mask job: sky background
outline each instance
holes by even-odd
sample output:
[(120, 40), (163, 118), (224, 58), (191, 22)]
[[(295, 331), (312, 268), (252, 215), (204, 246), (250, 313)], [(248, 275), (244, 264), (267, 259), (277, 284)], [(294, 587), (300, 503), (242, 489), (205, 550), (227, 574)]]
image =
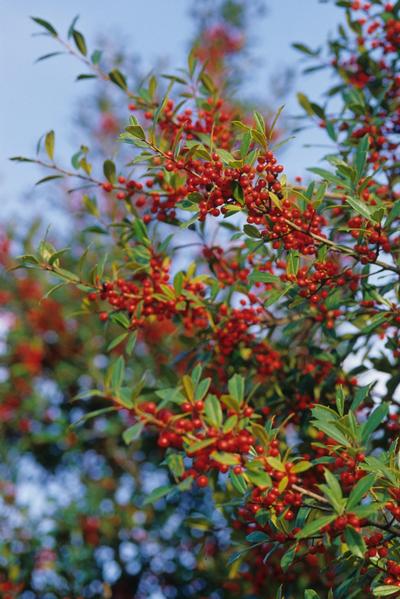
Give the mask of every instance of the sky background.
[[(82, 70), (73, 58), (64, 55), (34, 65), (36, 57), (57, 49), (52, 38), (31, 35), (40, 29), (29, 19), (30, 15), (42, 17), (49, 21), (61, 32), (65, 32), (75, 15), (80, 14), (79, 29), (85, 34), (89, 47), (93, 47), (97, 36), (101, 33), (122, 37), (130, 51), (141, 55), (141, 65), (149, 70), (160, 57), (170, 65), (170, 69), (185, 65), (186, 52), (194, 27), (190, 14), (191, 1), (186, 0), (117, 0), (113, 3), (103, 0), (70, 0), (66, 2), (50, 0), (0, 0), (0, 65), (3, 83), (0, 98), (0, 201), (2, 205), (0, 223), (17, 215), (27, 215), (34, 202), (33, 186), (38, 177), (35, 167), (8, 162), (8, 157), (15, 155), (33, 155), (37, 141), (43, 133), (51, 129), (56, 131), (57, 145), (67, 160), (80, 141), (71, 139), (71, 126), (74, 107), (78, 101), (83, 101), (90, 91), (91, 82), (74, 82), (75, 77)], [(294, 92), (301, 90), (316, 99), (326, 87), (328, 75), (323, 71), (311, 76), (302, 76), (298, 53), (290, 47), (293, 42), (301, 41), (312, 47), (323, 44), (342, 16), (342, 12), (331, 3), (322, 3), (318, 0), (267, 0), (267, 15), (254, 23), (250, 34), (254, 41), (253, 54), (257, 60), (252, 69), (247, 89), (248, 95), (262, 99), (271, 96), (271, 76), (288, 67), (295, 67), (297, 72), (290, 95), (281, 101), (277, 100), (277, 105), (285, 103), (285, 114), (300, 114)], [(321, 149), (306, 149), (303, 145), (327, 140), (316, 128), (299, 135), (285, 149), (282, 159), (289, 175), (301, 174), (307, 166), (315, 164), (321, 155)]]

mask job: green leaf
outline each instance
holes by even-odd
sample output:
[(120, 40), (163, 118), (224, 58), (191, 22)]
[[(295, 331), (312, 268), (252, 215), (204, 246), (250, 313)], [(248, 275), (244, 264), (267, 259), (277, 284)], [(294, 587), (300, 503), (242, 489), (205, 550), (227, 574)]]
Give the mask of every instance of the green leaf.
[(300, 263), (300, 259), (299, 252), (296, 250), (291, 250), (288, 252), (287, 265), (287, 274), (292, 275), (297, 275)]
[(64, 248), (52, 254), (48, 260), (48, 263), (51, 265), (55, 264), (59, 259), (62, 256), (66, 253), (70, 251), (70, 248)]
[(230, 453), (228, 452), (222, 452), (215, 451), (211, 452), (210, 457), (214, 460), (222, 464), (227, 465), (237, 465), (240, 463), (240, 459), (239, 455)]
[(131, 125), (125, 128), (125, 130), (132, 136), (141, 140), (145, 140), (146, 139), (146, 135), (144, 129), (139, 125)]
[(44, 28), (52, 35), (56, 37), (58, 36), (57, 32), (53, 26), (48, 22), (40, 18), (36, 17), (31, 17), (32, 20), (36, 23)]
[(298, 93), (297, 94), (297, 99), (300, 105), (305, 111), (309, 116), (313, 115), (313, 110), (310, 102), (306, 95), (300, 92)]
[(163, 74), (161, 76), (166, 79), (174, 82), (179, 83), (183, 85), (187, 85), (187, 81), (184, 79), (175, 75)]
[(117, 346), (124, 340), (125, 340), (129, 333), (122, 333), (110, 342), (106, 349), (109, 351), (113, 349)]
[(344, 533), (345, 541), (348, 546), (351, 553), (356, 556), (363, 559), (365, 555), (366, 550), (366, 546), (363, 538), (352, 526), (347, 526)]
[(72, 36), (75, 28), (75, 26), (79, 19), (79, 15), (76, 15), (73, 19), (70, 25), (68, 30), (67, 37), (69, 39), (71, 39)]
[(125, 76), (117, 69), (113, 69), (108, 75), (111, 81), (125, 91), (127, 90), (127, 82)]
[(187, 450), (189, 454), (193, 454), (215, 443), (215, 439), (211, 438), (209, 438), (194, 443), (194, 444), (188, 446)]
[[(125, 313), (119, 312), (117, 312), (110, 315), (110, 319), (117, 324), (126, 329), (128, 329), (130, 324), (130, 322), (128, 318)], [(100, 264), (100, 268), (101, 270), (101, 266)]]
[(285, 472), (285, 466), (284, 464), (279, 458), (275, 457), (269, 457), (265, 458), (268, 463), (269, 464), (276, 470), (280, 471), (281, 472)]
[(323, 422), (327, 421), (338, 420), (338, 415), (335, 411), (328, 407), (318, 404), (312, 409), (312, 414), (314, 418), (318, 420)]
[(195, 401), (199, 401), (203, 399), (207, 393), (211, 383), (211, 378), (204, 378), (195, 388), (194, 397)]
[(212, 80), (208, 74), (204, 72), (203, 72), (200, 77), (201, 82), (209, 93), (213, 94), (217, 91), (215, 86)]
[(246, 475), (251, 482), (258, 487), (263, 488), (268, 488), (272, 486), (272, 480), (268, 473), (262, 470), (258, 469), (253, 470), (247, 469), (246, 471)]
[(188, 220), (181, 223), (180, 224), (180, 228), (184, 229), (188, 228), (192, 225), (198, 221), (199, 217), (199, 213), (196, 213), (192, 218)]
[(343, 497), (343, 495), (341, 487), (336, 477), (327, 469), (325, 469), (325, 478), (329, 487), (332, 491), (337, 499), (337, 500), (341, 500)]
[(355, 211), (362, 216), (368, 219), (369, 220), (371, 220), (371, 213), (369, 208), (367, 204), (366, 203), (358, 199), (350, 197), (346, 197), (346, 201), (353, 209)]
[(57, 52), (53, 52), (40, 56), (37, 60), (36, 58), (35, 63), (37, 63), (45, 60), (55, 56), (64, 54), (64, 52), (56, 51)]
[(234, 429), (238, 422), (238, 418), (235, 414), (231, 416), (225, 421), (225, 422), (223, 426), (223, 433), (227, 433)]
[(374, 588), (373, 591), (374, 596), (380, 597), (389, 596), (399, 592), (399, 587), (392, 585), (381, 585)]
[[(261, 131), (259, 126), (255, 129), (251, 129), (250, 131), (252, 139), (264, 149), (268, 148), (267, 147), (267, 140), (265, 132), (265, 126), (264, 119), (260, 116), (264, 127), (264, 131)], [(252, 164), (253, 160), (257, 157), (257, 150), (255, 150), (249, 154), (246, 159), (246, 164)]]
[(286, 295), (289, 290), (293, 287), (293, 284), (288, 284), (282, 289), (278, 289), (270, 291), (266, 300), (264, 303), (264, 307), (266, 308), (274, 304), (275, 303), (285, 295)]
[(357, 387), (356, 392), (355, 390), (354, 398), (351, 405), (351, 410), (354, 411), (361, 405), (368, 395), (370, 390), (372, 386), (372, 384), (364, 386), (360, 387)]
[(231, 122), (232, 126), (242, 131), (243, 132), (248, 132), (250, 129), (247, 125), (240, 121), (235, 120)]
[(194, 400), (194, 385), (193, 381), (188, 375), (184, 375), (182, 379), (182, 383), (186, 396), (192, 404)]
[(300, 51), (301, 52), (310, 56), (316, 56), (320, 53), (319, 52), (318, 50), (311, 50), (309, 47), (302, 43), (294, 43), (293, 42), (292, 47)]
[(236, 402), (241, 405), (244, 399), (244, 395), (245, 383), (244, 379), (241, 375), (235, 374), (228, 382), (228, 387), (229, 393)]
[(250, 131), (246, 131), (244, 134), (240, 145), (239, 152), (242, 159), (247, 155), (251, 144), (251, 135)]
[(265, 122), (264, 118), (259, 112), (255, 111), (254, 111), (253, 115), (256, 126), (256, 128), (264, 137), (265, 135), (265, 130), (266, 130), (265, 126)]
[(317, 421), (312, 422), (316, 428), (320, 430), (339, 443), (347, 447), (351, 447), (351, 444), (344, 434), (332, 423)]
[(65, 282), (61, 282), (54, 286), (49, 289), (42, 298), (42, 299), (46, 299), (47, 298), (59, 289), (65, 286), (66, 284)]
[(283, 585), (280, 585), (280, 586), (276, 594), (275, 599), (285, 599), (283, 595)]
[(110, 183), (114, 183), (116, 179), (116, 167), (113, 161), (112, 161), (108, 159), (104, 161), (103, 166), (103, 172), (106, 178)]
[(185, 469), (182, 455), (175, 453), (171, 453), (167, 455), (166, 460), (165, 460), (167, 464), (169, 469), (175, 478), (178, 479), (183, 475)]
[(201, 378), (202, 373), (203, 369), (201, 364), (198, 363), (194, 368), (191, 375), (191, 379), (194, 386), (196, 386), (198, 385)]
[(325, 124), (326, 126), (326, 130), (328, 135), (333, 141), (337, 141), (337, 135), (333, 124), (332, 121), (326, 120)]
[(393, 222), (395, 220), (399, 218), (400, 218), (400, 200), (398, 200), (394, 202), (390, 212), (389, 213), (386, 219), (385, 224), (385, 228), (390, 226)]
[(140, 421), (135, 424), (123, 432), (122, 437), (124, 441), (127, 445), (131, 443), (132, 441), (136, 440), (141, 437), (140, 436), (142, 432), (144, 427), (144, 422)]
[(360, 332), (365, 335), (369, 334), (381, 325), (386, 322), (387, 322), (387, 314), (385, 313), (379, 313), (374, 315), (366, 326), (362, 327)]
[(337, 518), (336, 514), (331, 514), (331, 515), (318, 518), (306, 524), (306, 525), (302, 530), (297, 533), (296, 538), (300, 539), (305, 538), (312, 537), (316, 533), (320, 533), (322, 528)]
[(212, 426), (218, 429), (221, 427), (222, 423), (223, 416), (221, 407), (220, 403), (218, 399), (215, 395), (209, 395), (205, 401), (205, 413), (207, 422)]
[(361, 437), (362, 443), (366, 443), (369, 439), (370, 436), (387, 416), (389, 409), (389, 403), (382, 403), (370, 414), (366, 422), (362, 425)]
[(144, 500), (142, 504), (144, 506), (155, 503), (157, 501), (165, 496), (172, 490), (173, 490), (173, 487), (169, 486), (162, 486), (153, 490)]
[(251, 427), (252, 433), (255, 437), (259, 439), (264, 446), (268, 446), (269, 445), (270, 439), (268, 434), (264, 427), (258, 424), (254, 423), (252, 423)]
[(312, 589), (307, 589), (306, 591), (305, 589), (304, 599), (320, 599), (320, 596)]
[(223, 162), (228, 165), (235, 160), (234, 156), (228, 151), (223, 149), (218, 149), (216, 152)]
[(296, 555), (296, 544), (295, 546), (290, 548), (289, 550), (284, 553), (281, 559), (280, 563), (281, 569), (285, 572), (293, 562), (294, 559)]
[(346, 181), (336, 176), (332, 173), (331, 172), (320, 168), (314, 167), (312, 168), (308, 168), (307, 170), (313, 173), (318, 175), (322, 178), (336, 186), (338, 185), (343, 186), (345, 185)]
[(62, 175), (49, 175), (51, 176), (47, 176), (41, 179), (35, 183), (35, 186), (37, 186), (50, 181), (53, 180), (64, 178), (64, 176)]
[[(98, 389), (93, 389), (85, 391), (84, 391), (76, 395), (72, 398), (75, 402), (75, 400), (86, 399), (93, 397), (104, 397), (104, 391), (102, 391)], [(112, 408), (115, 410), (118, 408)]]
[(54, 158), (54, 152), (55, 138), (55, 134), (53, 130), (51, 130), (46, 134), (45, 139), (45, 146), (46, 152), (50, 159), (51, 160), (55, 159)]
[(87, 48), (85, 39), (83, 35), (79, 31), (75, 30), (73, 30), (72, 35), (75, 43), (80, 53), (84, 55), (85, 57), (87, 54)]
[(245, 479), (242, 474), (235, 474), (232, 469), (229, 474), (231, 480), (234, 487), (238, 493), (242, 494), (242, 495), (246, 492), (247, 488), (247, 484)]
[(17, 257), (16, 260), (24, 264), (26, 263), (29, 264), (33, 264), (38, 265), (40, 262), (37, 257), (31, 254), (25, 254)]
[(83, 73), (85, 74), (81, 74), (76, 77), (76, 81), (84, 80), (93, 79), (97, 78), (97, 75), (93, 74), (89, 74)]
[(345, 401), (344, 390), (342, 385), (337, 386), (336, 395), (336, 404), (338, 412), (340, 416), (343, 416), (344, 412), (344, 405)]
[(119, 356), (119, 358), (111, 365), (109, 373), (110, 378), (111, 382), (111, 387), (113, 391), (119, 390), (121, 386), (124, 379), (125, 369), (125, 362), (123, 356)]
[(177, 485), (176, 489), (180, 491), (187, 491), (191, 489), (193, 481), (193, 477), (191, 476), (186, 478)]
[(244, 232), (250, 237), (254, 238), (259, 239), (262, 237), (261, 233), (258, 228), (253, 225), (245, 224), (243, 228)]
[(358, 144), (355, 157), (355, 164), (358, 180), (363, 176), (367, 159), (368, 152), (369, 146), (369, 140), (368, 135), (365, 135)]
[(269, 540), (269, 536), (265, 533), (261, 531), (256, 531), (252, 532), (246, 536), (246, 540), (252, 543), (268, 542)]
[(79, 278), (76, 274), (69, 271), (65, 269), (61, 268), (56, 265), (54, 265), (54, 271), (56, 275), (70, 282), (77, 283), (79, 282)]
[(195, 53), (194, 49), (192, 49), (189, 54), (188, 57), (188, 66), (190, 77), (193, 77), (197, 64), (197, 60), (195, 57)]
[(54, 247), (51, 243), (47, 241), (46, 237), (47, 237), (47, 233), (44, 239), (40, 241), (38, 250), (40, 256), (44, 261), (48, 261), (52, 254), (56, 251)]
[(237, 412), (239, 412), (240, 408), (240, 406), (238, 403), (232, 396), (228, 395), (222, 395), (220, 399), (222, 403), (226, 405), (229, 408)]
[(353, 488), (349, 496), (346, 507), (347, 510), (351, 511), (359, 504), (361, 500), (368, 492), (372, 487), (377, 477), (373, 474), (370, 474), (360, 479)]
[(280, 278), (276, 275), (270, 273), (268, 272), (254, 271), (250, 273), (249, 277), (249, 281), (252, 283), (258, 282), (271, 283), (281, 283), (281, 282)]
[(179, 271), (175, 276), (173, 280), (173, 283), (174, 289), (178, 297), (180, 295), (183, 287), (184, 277), (183, 271)]
[(94, 216), (99, 217), (99, 210), (98, 210), (96, 198), (92, 198), (85, 194), (82, 198), (82, 202), (88, 213)]
[(325, 113), (322, 107), (317, 104), (313, 102), (311, 102), (311, 107), (313, 111), (320, 119), (325, 120)]
[(132, 399), (132, 391), (130, 387), (121, 387), (118, 392), (118, 396), (116, 398), (117, 402), (124, 407), (128, 409), (130, 409), (134, 406)]
[(292, 470), (295, 473), (300, 473), (309, 470), (313, 465), (310, 461), (304, 460), (297, 462), (294, 466)]
[(102, 53), (100, 50), (96, 50), (92, 53), (91, 58), (92, 63), (96, 65), (99, 64), (99, 63), (101, 59)]
[(129, 339), (126, 345), (126, 351), (127, 355), (131, 355), (135, 346), (137, 339), (138, 334), (136, 330), (135, 332), (131, 333), (129, 337)]
[(367, 518), (381, 510), (384, 506), (384, 504), (376, 503), (378, 502), (374, 502), (367, 505), (361, 505), (353, 509), (354, 514), (358, 517), (361, 518)]
[(138, 218), (136, 218), (133, 224), (133, 228), (135, 233), (136, 238), (141, 242), (147, 245), (149, 244), (149, 240), (146, 227), (142, 220)]
[(269, 140), (270, 142), (272, 138), (272, 134), (275, 128), (277, 122), (282, 112), (285, 107), (285, 105), (281, 105), (278, 109), (271, 124), (269, 128)]
[[(89, 413), (83, 416), (71, 424), (71, 427), (75, 427), (86, 422), (87, 421), (101, 415), (114, 411), (118, 408), (114, 407), (109, 407), (96, 410)], [(96, 394), (100, 394), (100, 392), (96, 392)]]
[(35, 160), (27, 158), (28, 157), (18, 156), (14, 156), (9, 158), (10, 161), (21, 162), (26, 162), (31, 163), (35, 162)]

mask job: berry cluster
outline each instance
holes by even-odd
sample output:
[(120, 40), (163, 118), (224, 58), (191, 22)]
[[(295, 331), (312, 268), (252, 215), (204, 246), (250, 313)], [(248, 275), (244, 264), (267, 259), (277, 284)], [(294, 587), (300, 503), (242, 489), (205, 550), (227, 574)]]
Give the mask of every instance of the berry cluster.
[(194, 54), (202, 63), (206, 65), (207, 71), (214, 76), (224, 76), (224, 64), (227, 57), (240, 51), (244, 43), (243, 35), (226, 26), (225, 24), (219, 24), (206, 29), (202, 32), (201, 36), (194, 48)]
[[(103, 283), (98, 291), (89, 292), (88, 299), (92, 302), (105, 301), (117, 311), (126, 311), (130, 319), (130, 327), (134, 329), (142, 327), (147, 320), (154, 318), (158, 321), (172, 320), (175, 315), (181, 316), (183, 323), (189, 328), (202, 328), (208, 325), (207, 314), (203, 306), (199, 305), (196, 300), (191, 299), (190, 295), (201, 298), (204, 294), (204, 284), (200, 282), (185, 281), (182, 287), (184, 293), (178, 294), (170, 284), (169, 264), (160, 257), (153, 254), (149, 260), (148, 272), (144, 271), (140, 272), (130, 281), (120, 278), (114, 282), (110, 281)], [(100, 319), (104, 321), (108, 319), (108, 312), (102, 310), (99, 315)]]
[(311, 205), (308, 205), (304, 211), (300, 210), (293, 199), (289, 199), (282, 201), (282, 207), (272, 206), (265, 219), (267, 226), (262, 232), (265, 237), (273, 242), (271, 246), (275, 249), (297, 250), (306, 256), (315, 254), (320, 242), (316, 241), (313, 236), (318, 236), (319, 239), (324, 239), (325, 235), (322, 228), (326, 223), (325, 218), (319, 214)]
[[(365, 263), (374, 261), (381, 248), (385, 252), (390, 252), (391, 245), (387, 236), (380, 226), (371, 224), (370, 222), (367, 222), (359, 216), (353, 216), (349, 221), (349, 228), (351, 228), (351, 236), (359, 242), (353, 247), (361, 256), (361, 262)], [(375, 245), (374, 249), (370, 248), (369, 244)]]
[(216, 322), (216, 328), (210, 342), (210, 349), (214, 352), (216, 366), (220, 376), (226, 377), (225, 366), (234, 354), (247, 361), (251, 358), (254, 362), (258, 376), (264, 378), (272, 375), (282, 367), (282, 360), (280, 354), (275, 350), (264, 340), (260, 341), (251, 329), (260, 322), (260, 317), (265, 312), (262, 307), (249, 307), (241, 309), (230, 308), (225, 304), (221, 304)]

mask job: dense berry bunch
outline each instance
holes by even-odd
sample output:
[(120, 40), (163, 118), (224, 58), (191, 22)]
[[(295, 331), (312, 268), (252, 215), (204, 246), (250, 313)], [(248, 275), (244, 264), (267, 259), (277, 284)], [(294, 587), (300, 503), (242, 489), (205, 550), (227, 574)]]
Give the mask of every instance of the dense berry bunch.
[[(201, 281), (196, 282), (190, 281), (183, 282), (182, 288), (187, 295), (176, 294), (174, 287), (169, 284), (170, 276), (168, 262), (163, 261), (158, 255), (148, 256), (149, 272), (139, 272), (133, 280), (118, 279), (114, 282), (106, 282), (102, 284), (99, 290), (90, 292), (87, 298), (92, 302), (99, 300), (105, 301), (117, 311), (126, 311), (130, 319), (130, 328), (135, 329), (142, 326), (150, 318), (154, 317), (157, 321), (170, 320), (176, 315), (181, 316), (182, 320), (189, 328), (206, 326), (208, 322), (206, 313), (202, 305), (196, 305), (196, 297), (202, 298), (204, 294), (204, 285)], [(108, 319), (108, 312), (102, 311), (99, 318), (104, 321)], [(194, 295), (194, 301), (190, 297)]]

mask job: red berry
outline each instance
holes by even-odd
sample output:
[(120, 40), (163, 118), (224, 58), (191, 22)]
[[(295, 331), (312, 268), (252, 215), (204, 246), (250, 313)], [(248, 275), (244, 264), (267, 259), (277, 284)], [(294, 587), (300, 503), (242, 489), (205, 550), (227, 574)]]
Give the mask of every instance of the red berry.
[(208, 480), (207, 476), (203, 475), (199, 475), (201, 476), (197, 477), (196, 482), (199, 487), (203, 488), (208, 486)]

